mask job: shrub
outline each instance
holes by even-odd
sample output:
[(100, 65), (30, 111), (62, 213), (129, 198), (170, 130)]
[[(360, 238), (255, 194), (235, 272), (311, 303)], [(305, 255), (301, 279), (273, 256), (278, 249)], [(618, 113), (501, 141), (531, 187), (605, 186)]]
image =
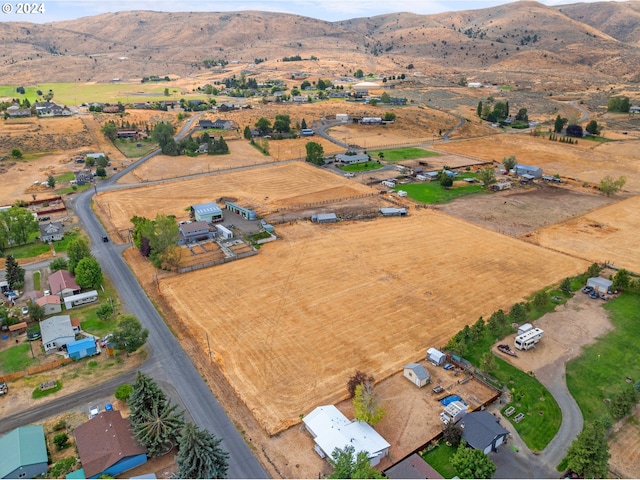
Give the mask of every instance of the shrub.
[(126, 402), (131, 394), (133, 390), (132, 386), (128, 384), (124, 384), (119, 386), (116, 390), (114, 395), (116, 399)]
[(69, 446), (68, 442), (69, 436), (65, 433), (59, 433), (54, 436), (53, 441), (53, 442), (56, 446), (58, 450), (62, 450), (68, 447)]

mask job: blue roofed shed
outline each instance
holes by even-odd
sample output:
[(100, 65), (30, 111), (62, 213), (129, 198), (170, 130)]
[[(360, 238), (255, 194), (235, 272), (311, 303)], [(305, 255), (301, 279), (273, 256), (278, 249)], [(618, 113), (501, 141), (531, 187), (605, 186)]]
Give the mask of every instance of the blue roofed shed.
[(67, 344), (67, 350), (70, 358), (77, 360), (83, 358), (87, 356), (95, 355), (98, 353), (96, 343), (94, 339), (87, 337)]
[(39, 425), (27, 426), (17, 428), (0, 438), (0, 450), (2, 458), (0, 462), (0, 478), (34, 478), (38, 476), (43, 475), (47, 472), (48, 468), (47, 452), (43, 426)]
[(426, 385), (430, 382), (430, 375), (422, 365), (418, 363), (410, 363), (403, 367), (403, 376), (420, 388)]

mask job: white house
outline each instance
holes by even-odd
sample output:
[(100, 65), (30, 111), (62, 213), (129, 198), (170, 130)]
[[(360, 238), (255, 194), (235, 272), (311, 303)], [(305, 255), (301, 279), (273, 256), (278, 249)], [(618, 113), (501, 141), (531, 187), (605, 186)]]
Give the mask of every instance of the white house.
[(368, 154), (354, 154), (350, 155), (346, 154), (335, 154), (335, 161), (342, 164), (347, 165), (362, 163), (366, 163), (370, 161), (370, 158)]
[(54, 316), (40, 322), (41, 336), (45, 352), (49, 352), (75, 341), (75, 333), (69, 315), (60, 315), (58, 316)]
[(388, 455), (390, 444), (367, 423), (356, 421), (349, 421), (334, 405), (326, 405), (315, 408), (310, 414), (303, 418), (303, 422), (306, 428), (314, 438), (315, 445), (314, 449), (322, 458), (330, 457), (335, 448), (342, 449), (349, 445), (353, 446), (356, 454), (362, 451), (366, 451), (372, 467), (376, 466), (382, 458)]
[(61, 222), (49, 222), (48, 224), (39, 224), (40, 233), (40, 237), (41, 241), (45, 242), (49, 242), (62, 240), (64, 236), (63, 230), (63, 226)]

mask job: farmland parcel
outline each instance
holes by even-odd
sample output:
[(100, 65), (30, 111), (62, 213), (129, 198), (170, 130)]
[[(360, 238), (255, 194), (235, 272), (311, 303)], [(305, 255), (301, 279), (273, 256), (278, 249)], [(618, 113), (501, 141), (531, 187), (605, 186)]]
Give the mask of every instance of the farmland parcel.
[[(263, 246), (259, 255), (246, 260), (183, 275), (170, 275), (160, 279), (159, 290), (189, 333), (199, 340), (202, 355), (207, 355), (206, 331), (214, 358), (236, 392), (267, 432), (274, 434), (299, 421), (299, 417), (320, 404), (336, 402), (345, 396), (345, 382), (355, 369), (365, 370), (380, 380), (399, 370), (404, 364), (422, 358), (427, 346), (443, 345), (455, 331), (498, 308), (505, 308), (543, 286), (584, 270), (586, 262), (512, 239), (433, 211), (419, 211), (408, 218), (384, 219), (369, 222), (322, 225), (303, 223), (279, 227), (280, 241)], [(474, 278), (476, 283), (461, 285), (467, 278)]]

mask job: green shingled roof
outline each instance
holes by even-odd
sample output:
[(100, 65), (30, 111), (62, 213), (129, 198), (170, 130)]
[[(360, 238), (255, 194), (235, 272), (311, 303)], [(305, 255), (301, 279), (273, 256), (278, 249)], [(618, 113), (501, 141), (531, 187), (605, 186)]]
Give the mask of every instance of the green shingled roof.
[(3, 478), (21, 466), (33, 465), (43, 462), (47, 463), (47, 453), (43, 426), (39, 425), (20, 427), (12, 431), (0, 438), (0, 452), (2, 452), (2, 460), (0, 463), (0, 478)]

